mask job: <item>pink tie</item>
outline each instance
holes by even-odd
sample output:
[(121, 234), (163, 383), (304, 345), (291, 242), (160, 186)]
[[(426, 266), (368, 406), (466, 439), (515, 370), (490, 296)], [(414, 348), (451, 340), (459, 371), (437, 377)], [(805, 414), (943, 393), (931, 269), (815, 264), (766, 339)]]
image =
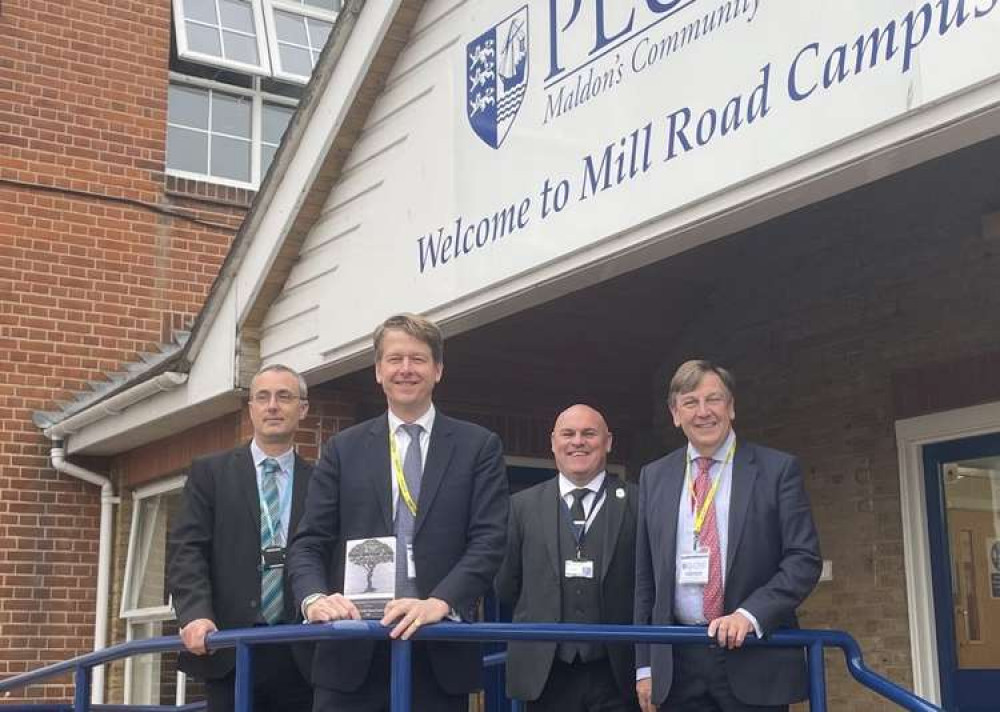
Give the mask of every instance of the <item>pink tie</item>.
[[(708, 580), (703, 591), (703, 613), (708, 622), (723, 615), (723, 588), (720, 545), (716, 517), (714, 497), (705, 515), (699, 537), (699, 546), (707, 549), (710, 555)], [(699, 469), (695, 482), (696, 512), (700, 512), (711, 488), (710, 468), (715, 460), (707, 457), (700, 457), (695, 459)]]

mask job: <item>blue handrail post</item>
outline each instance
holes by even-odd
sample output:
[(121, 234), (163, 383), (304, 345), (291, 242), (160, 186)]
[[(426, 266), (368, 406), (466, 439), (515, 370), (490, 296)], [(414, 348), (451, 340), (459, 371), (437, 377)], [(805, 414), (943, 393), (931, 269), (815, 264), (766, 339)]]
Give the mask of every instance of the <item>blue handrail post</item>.
[(252, 661), (252, 647), (243, 641), (236, 645), (236, 652), (234, 706), (235, 712), (252, 712), (253, 708)]
[(75, 683), (74, 702), (73, 706), (74, 712), (89, 712), (90, 708), (91, 684), (91, 668), (84, 665), (78, 665), (75, 669)]
[(390, 708), (392, 712), (411, 712), (412, 688), (412, 642), (403, 640), (392, 640), (391, 645), (391, 687)]
[(825, 667), (824, 648), (822, 640), (815, 640), (808, 645), (808, 668), (810, 680), (810, 712), (826, 712), (826, 703), (827, 695), (826, 690)]

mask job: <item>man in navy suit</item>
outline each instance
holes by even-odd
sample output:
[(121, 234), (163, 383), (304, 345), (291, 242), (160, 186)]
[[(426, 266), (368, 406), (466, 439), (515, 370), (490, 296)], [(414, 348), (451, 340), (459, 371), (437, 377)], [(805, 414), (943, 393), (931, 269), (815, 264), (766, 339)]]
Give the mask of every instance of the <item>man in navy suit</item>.
[[(344, 595), (345, 545), (352, 540), (396, 536), (396, 598), (385, 605), (382, 624), (392, 626), (391, 637), (408, 639), (422, 626), (446, 619), (472, 620), (479, 600), (489, 589), (503, 557), (509, 501), (500, 438), (477, 425), (450, 418), (434, 409), (432, 394), (443, 373), (443, 338), (435, 324), (411, 313), (389, 318), (374, 333), (375, 375), (387, 398), (387, 413), (338, 433), (326, 443), (308, 494), (306, 510), (291, 546), (289, 567), (294, 593), (307, 620), (315, 622), (361, 618), (357, 605)], [(355, 640), (318, 643), (313, 670), (315, 712), (353, 711), (388, 711), (389, 645)], [(414, 710), (466, 711), (469, 693), (481, 686), (481, 655), (478, 645), (417, 642), (413, 658)]]
[(733, 379), (727, 370), (706, 361), (696, 360), (681, 364), (671, 381), (667, 397), (674, 424), (686, 434), (689, 445), (645, 466), (641, 472), (636, 557), (635, 623), (641, 625), (707, 625), (711, 646), (638, 645), (636, 650), (637, 692), (644, 712), (657, 710), (744, 712), (787, 709), (788, 704), (807, 698), (808, 684), (804, 653), (801, 649), (741, 647), (750, 631), (762, 636), (778, 628), (798, 628), (795, 610), (817, 584), (822, 567), (816, 530), (797, 459), (787, 454), (736, 439), (732, 426), (735, 415)]
[[(282, 567), (286, 541), (302, 513), (312, 467), (293, 452), (294, 434), (308, 410), (306, 384), (299, 374), (284, 365), (269, 365), (258, 372), (251, 381), (249, 413), (255, 435), (249, 444), (193, 461), (184, 489), (182, 505), (169, 537), (168, 583), (186, 651), (180, 655), (179, 669), (205, 680), (209, 712), (232, 710), (234, 705), (234, 649), (206, 651), (205, 636), (217, 630), (301, 621)], [(271, 645), (255, 647), (254, 676), (254, 709), (269, 712), (308, 712), (313, 696), (306, 680), (311, 662), (309, 645)]]

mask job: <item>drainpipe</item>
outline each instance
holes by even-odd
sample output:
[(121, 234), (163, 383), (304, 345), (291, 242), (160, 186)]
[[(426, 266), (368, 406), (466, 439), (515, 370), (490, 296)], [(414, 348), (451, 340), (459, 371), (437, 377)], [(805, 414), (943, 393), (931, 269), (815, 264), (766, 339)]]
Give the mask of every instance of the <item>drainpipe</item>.
[[(110, 479), (67, 461), (61, 440), (55, 440), (50, 451), (52, 466), (57, 471), (100, 487), (101, 491), (101, 509), (100, 516), (98, 569), (94, 637), (94, 651), (107, 648), (107, 634), (110, 600), (111, 554), (113, 523), (113, 507), (121, 501), (115, 496)], [(91, 704), (102, 704), (105, 688), (105, 669), (103, 665), (95, 668), (93, 672)]]

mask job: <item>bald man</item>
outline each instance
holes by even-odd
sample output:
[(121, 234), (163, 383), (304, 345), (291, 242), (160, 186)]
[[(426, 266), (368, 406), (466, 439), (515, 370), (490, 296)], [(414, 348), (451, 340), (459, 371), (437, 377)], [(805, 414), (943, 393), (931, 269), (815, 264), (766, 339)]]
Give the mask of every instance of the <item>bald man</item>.
[[(558, 476), (514, 495), (511, 502), (506, 555), (496, 582), (500, 599), (513, 608), (515, 622), (605, 623), (632, 624), (637, 498), (635, 486), (605, 471), (613, 437), (600, 411), (578, 403), (559, 414), (551, 435), (551, 447), (559, 472)], [(527, 702), (528, 711), (612, 712), (637, 710), (633, 646), (592, 643), (509, 643), (507, 671), (507, 696)]]

